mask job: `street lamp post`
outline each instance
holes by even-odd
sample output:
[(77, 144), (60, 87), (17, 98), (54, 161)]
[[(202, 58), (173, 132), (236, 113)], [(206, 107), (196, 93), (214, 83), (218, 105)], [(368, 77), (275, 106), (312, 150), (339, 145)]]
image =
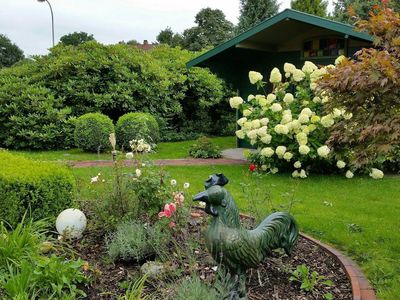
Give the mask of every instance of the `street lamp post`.
[(52, 40), (53, 48), (55, 44), (54, 31), (54, 17), (52, 7), (49, 1), (47, 0), (38, 0), (38, 2), (47, 2), (49, 6), (51, 12), (52, 24)]

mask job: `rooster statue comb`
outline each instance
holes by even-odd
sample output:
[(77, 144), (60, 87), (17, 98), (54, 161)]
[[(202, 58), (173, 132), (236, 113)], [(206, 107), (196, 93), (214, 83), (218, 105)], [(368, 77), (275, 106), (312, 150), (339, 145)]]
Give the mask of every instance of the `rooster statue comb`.
[(205, 191), (198, 194), (193, 197), (193, 201), (202, 201), (206, 203), (205, 212), (211, 215), (213, 218), (205, 234), (206, 245), (208, 250), (216, 262), (221, 264), (230, 273), (235, 275), (239, 278), (238, 282), (239, 286), (236, 291), (236, 295), (235, 299), (246, 299), (245, 284), (245, 273), (248, 268), (256, 268), (274, 249), (283, 248), (288, 255), (290, 255), (298, 239), (298, 227), (293, 217), (289, 214), (285, 212), (277, 212), (272, 214), (267, 217), (253, 230), (248, 230), (242, 227), (238, 209), (231, 195), (224, 187), (228, 183), (228, 179), (222, 174), (213, 174), (205, 183)]

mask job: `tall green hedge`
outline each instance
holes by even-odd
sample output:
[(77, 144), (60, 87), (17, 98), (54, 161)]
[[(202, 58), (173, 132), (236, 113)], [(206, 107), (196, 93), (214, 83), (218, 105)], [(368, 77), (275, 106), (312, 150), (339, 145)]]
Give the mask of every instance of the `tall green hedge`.
[(0, 151), (0, 220), (6, 221), (13, 226), (19, 222), (25, 213), (31, 216), (35, 219), (50, 218), (55, 218), (63, 210), (70, 207), (74, 198), (75, 186), (75, 181), (71, 172), (65, 167), (52, 163), (40, 162), (32, 161), (22, 157), (11, 154), (5, 151)]
[(116, 135), (118, 144), (125, 149), (129, 149), (129, 142), (133, 139), (144, 139), (148, 143), (157, 143), (160, 139), (160, 135), (159, 128), (158, 124), (156, 120), (150, 113), (129, 113), (124, 115), (120, 117), (116, 125)]

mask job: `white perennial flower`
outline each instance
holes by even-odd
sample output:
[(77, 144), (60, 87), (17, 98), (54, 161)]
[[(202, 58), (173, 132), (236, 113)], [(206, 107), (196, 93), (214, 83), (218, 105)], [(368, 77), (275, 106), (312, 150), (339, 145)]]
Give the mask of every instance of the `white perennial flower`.
[(290, 152), (285, 152), (285, 155), (284, 153), (283, 157), (286, 161), (290, 161), (293, 157), (293, 154)]
[(269, 122), (269, 119), (267, 118), (262, 118), (260, 121), (263, 126), (267, 126)]
[(242, 130), (237, 130), (235, 133), (238, 138), (240, 139), (244, 139), (245, 137), (245, 132)]
[(270, 144), (272, 139), (272, 136), (269, 134), (266, 135), (262, 137), (261, 136), (261, 141), (265, 144)]
[(274, 174), (278, 173), (279, 169), (275, 167), (271, 169), (271, 174)]
[(127, 160), (128, 159), (132, 159), (134, 157), (133, 152), (127, 152), (126, 155)]
[(268, 127), (266, 126), (264, 126), (262, 127), (257, 130), (257, 134), (259, 137), (263, 137), (267, 136), (268, 132), (267, 133)]
[(274, 101), (276, 100), (276, 95), (271, 93), (269, 95), (268, 93), (266, 100), (267, 98), (267, 103), (270, 104)]
[(298, 170), (294, 170), (296, 171), (293, 171), (292, 176), (293, 178), (297, 178), (301, 175), (300, 174)]
[(310, 148), (306, 145), (300, 145), (299, 148), (299, 153), (303, 155), (307, 155), (310, 151)]
[(318, 69), (318, 67), (313, 63), (309, 61), (306, 61), (303, 66), (302, 71), (305, 73), (311, 73)]
[(287, 73), (293, 73), (296, 68), (293, 64), (289, 63), (285, 63), (284, 66), (284, 72)]
[(266, 147), (262, 149), (260, 153), (261, 155), (266, 157), (268, 158), (273, 156), (275, 152), (274, 151), (271, 147)]
[(283, 99), (283, 103), (284, 102), (288, 105), (292, 103), (294, 101), (294, 97), (293, 94), (289, 93), (286, 93)]
[(345, 177), (349, 179), (353, 178), (354, 175), (353, 172), (352, 172), (349, 170), (348, 170), (345, 175)]
[(338, 57), (337, 57), (335, 61), (335, 65), (337, 66), (337, 65), (341, 64), (341, 62), (345, 59), (347, 58), (343, 55), (342, 55)]
[(323, 158), (327, 158), (330, 152), (330, 148), (329, 150), (328, 146), (324, 145), (324, 146), (319, 147), (317, 150), (318, 155)]
[(274, 68), (271, 72), (269, 81), (272, 83), (280, 83), (282, 79), (282, 76), (278, 68)]
[(246, 130), (250, 130), (252, 127), (252, 122), (248, 121), (246, 121), (243, 125), (242, 127)]
[(285, 146), (278, 146), (275, 151), (275, 152), (279, 158), (282, 158), (285, 153), (287, 149)]
[(294, 164), (294, 168), (298, 169), (302, 167), (302, 165), (300, 161), (296, 161)]
[(249, 79), (251, 84), (254, 84), (262, 80), (263, 78), (262, 74), (258, 72), (252, 71), (250, 71), (249, 74)]
[(299, 177), (305, 179), (303, 178), (307, 178), (306, 171), (303, 169), (302, 169), (299, 174)]
[(384, 173), (380, 170), (376, 168), (372, 168), (370, 174), (368, 175), (374, 179), (382, 179), (384, 177)]
[(243, 127), (243, 126), (247, 120), (247, 118), (245, 117), (243, 117), (237, 120), (237, 124), (242, 127)]
[(271, 110), (274, 112), (278, 112), (282, 110), (282, 106), (278, 103), (275, 103), (271, 105)]
[(346, 113), (348, 112), (344, 113), (343, 114), (343, 118), (346, 120), (348, 120), (352, 118), (353, 114), (351, 113)]
[(327, 128), (331, 127), (334, 123), (334, 119), (332, 115), (330, 113), (329, 115), (323, 116), (321, 119), (321, 124), (326, 128)]
[(310, 108), (307, 107), (303, 109), (300, 114), (304, 114), (308, 116), (309, 117), (310, 117), (314, 114), (313, 113)]
[(252, 128), (256, 129), (261, 127), (261, 123), (260, 120), (256, 119), (251, 122), (252, 126)]
[(136, 176), (139, 177), (140, 177), (142, 173), (140, 169), (136, 169), (135, 172)]
[(305, 76), (304, 72), (298, 69), (297, 69), (293, 71), (293, 80), (297, 82), (298, 82), (302, 81), (305, 77)]
[(308, 123), (309, 121), (309, 116), (306, 114), (300, 114), (298, 118), (298, 121), (302, 124)]
[(307, 134), (303, 132), (298, 132), (300, 133), (296, 134), (296, 139), (299, 145), (306, 145), (308, 141), (308, 139)]
[(338, 160), (336, 164), (339, 169), (341, 169), (345, 168), (346, 164), (344, 161), (340, 160)]
[(243, 115), (246, 117), (252, 114), (252, 111), (250, 109), (246, 109), (243, 111)]
[(276, 133), (285, 135), (289, 133), (289, 130), (288, 126), (281, 124), (279, 124), (275, 126), (274, 130)]
[(267, 106), (269, 104), (265, 96), (261, 95), (260, 98), (258, 94), (256, 98), (260, 106), (263, 107)]
[(240, 97), (234, 97), (230, 98), (229, 102), (231, 107), (235, 109), (238, 109), (241, 104), (243, 103), (243, 99)]
[(255, 140), (257, 137), (257, 130), (252, 130), (248, 132), (247, 131), (247, 135), (251, 140)]
[(292, 120), (292, 115), (290, 110), (287, 110), (283, 112), (281, 121), (280, 123), (282, 124), (286, 124), (291, 122)]

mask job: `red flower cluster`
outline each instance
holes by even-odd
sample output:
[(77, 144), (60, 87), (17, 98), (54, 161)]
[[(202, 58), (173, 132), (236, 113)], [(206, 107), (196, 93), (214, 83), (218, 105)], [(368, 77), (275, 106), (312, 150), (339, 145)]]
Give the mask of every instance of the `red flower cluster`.
[(250, 164), (249, 167), (249, 171), (254, 172), (257, 168), (258, 167), (254, 164)]

